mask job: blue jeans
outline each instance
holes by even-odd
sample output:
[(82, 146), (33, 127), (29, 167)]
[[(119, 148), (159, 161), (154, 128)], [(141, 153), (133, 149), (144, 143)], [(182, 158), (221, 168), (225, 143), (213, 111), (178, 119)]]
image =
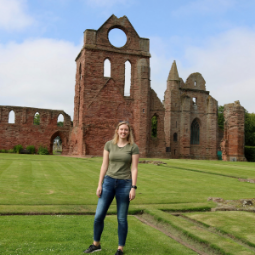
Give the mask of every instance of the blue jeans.
[(104, 178), (101, 195), (98, 201), (94, 222), (94, 241), (99, 242), (101, 237), (102, 232), (104, 227), (104, 220), (109, 207), (115, 195), (117, 204), (118, 231), (119, 246), (124, 246), (125, 244), (128, 230), (127, 217), (128, 210), (129, 204), (129, 193), (131, 189), (132, 182), (131, 179), (116, 179), (106, 176)]

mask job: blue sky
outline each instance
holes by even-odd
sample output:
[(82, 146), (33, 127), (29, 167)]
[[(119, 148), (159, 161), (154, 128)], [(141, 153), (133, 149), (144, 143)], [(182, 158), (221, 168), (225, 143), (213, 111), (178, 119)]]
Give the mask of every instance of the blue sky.
[(98, 29), (113, 13), (118, 17), (126, 15), (140, 36), (150, 39), (151, 63), (151, 85), (162, 101), (166, 85), (166, 81), (172, 62), (176, 60), (180, 77), (185, 81), (192, 72), (200, 72), (206, 81), (206, 87), (210, 93), (221, 105), (239, 100), (244, 107), (250, 112), (255, 112), (254, 96), (255, 88), (255, 0), (240, 1), (230, 0), (185, 0), (181, 1), (121, 0), (0, 0), (0, 104), (37, 107), (55, 109), (64, 109), (69, 115), (73, 116), (73, 105), (75, 77), (75, 58), (82, 47), (83, 33), (84, 29)]

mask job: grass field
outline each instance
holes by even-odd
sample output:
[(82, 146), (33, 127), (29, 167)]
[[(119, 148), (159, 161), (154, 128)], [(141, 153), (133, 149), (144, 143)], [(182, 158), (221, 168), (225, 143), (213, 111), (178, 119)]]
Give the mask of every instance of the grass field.
[[(254, 219), (254, 213), (242, 212), (206, 212), (217, 205), (207, 199), (211, 197), (218, 197), (228, 200), (255, 198), (255, 183), (239, 182), (238, 178), (248, 179), (255, 179), (255, 163), (187, 160), (160, 160), (166, 163), (159, 166), (151, 164), (139, 164), (139, 171), (137, 196), (130, 206), (130, 214), (140, 214), (136, 216), (129, 216), (130, 229), (125, 254), (197, 254), (200, 250), (202, 254), (255, 254), (254, 235), (255, 230)], [(71, 158), (59, 156), (22, 155), (10, 154), (0, 154), (0, 219), (0, 254), (82, 254), (82, 249), (90, 244), (92, 235), (93, 215), (96, 209), (97, 199), (95, 194), (102, 158)], [(102, 240), (104, 250), (99, 254), (114, 254), (117, 242), (116, 226), (116, 215), (107, 217), (108, 230)], [(109, 214), (116, 214), (115, 201), (109, 210)], [(168, 236), (168, 232), (176, 237), (178, 242), (174, 241)], [(180, 212), (178, 217), (172, 215), (173, 212)], [(7, 215), (23, 214), (21, 216), (7, 216)], [(185, 240), (183, 244), (179, 243), (180, 239)], [(146, 243), (146, 249), (142, 249), (144, 243)], [(24, 216), (30, 214), (40, 214), (31, 216)], [(148, 224), (140, 223), (145, 220)]]

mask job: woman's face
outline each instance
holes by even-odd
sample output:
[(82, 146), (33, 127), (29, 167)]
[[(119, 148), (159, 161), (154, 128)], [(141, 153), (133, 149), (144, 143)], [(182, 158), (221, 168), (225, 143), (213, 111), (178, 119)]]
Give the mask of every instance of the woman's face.
[(127, 138), (129, 134), (129, 127), (125, 124), (121, 124), (123, 125), (120, 125), (117, 132), (119, 136), (119, 138), (123, 139), (127, 139)]

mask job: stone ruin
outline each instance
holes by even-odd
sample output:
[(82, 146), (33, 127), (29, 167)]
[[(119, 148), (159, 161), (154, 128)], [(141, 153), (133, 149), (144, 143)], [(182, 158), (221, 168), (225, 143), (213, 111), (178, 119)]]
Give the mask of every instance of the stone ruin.
[[(84, 33), (84, 44), (76, 59), (76, 76), (73, 126), (69, 115), (62, 111), (26, 107), (6, 106), (0, 106), (0, 149), (9, 149), (18, 144), (25, 146), (34, 144), (37, 149), (40, 145), (47, 147), (51, 153), (54, 138), (60, 136), (62, 141), (63, 155), (102, 155), (104, 143), (112, 138), (116, 126), (119, 121), (126, 120), (130, 123), (134, 132), (135, 140), (140, 149), (141, 157), (183, 158), (204, 159), (217, 159), (217, 151), (222, 148), (224, 160), (244, 160), (244, 109), (239, 105), (233, 104), (225, 105), (225, 125), (224, 138), (220, 144), (222, 136), (218, 127), (218, 102), (206, 91), (205, 81), (200, 73), (192, 73), (185, 82), (180, 78), (175, 61), (170, 69), (163, 104), (150, 85), (150, 64), (149, 39), (140, 37), (126, 16), (119, 18), (113, 15), (97, 30), (87, 29)], [(113, 28), (118, 28), (124, 32), (127, 38), (126, 44), (122, 47), (114, 47), (109, 40), (109, 33)], [(126, 96), (124, 92), (126, 70), (125, 66), (128, 62), (131, 67), (131, 76), (130, 93)], [(33, 125), (33, 119), (36, 112), (40, 112), (41, 120), (40, 125)], [(56, 126), (59, 113), (64, 115), (64, 123), (63, 127)], [(15, 124), (8, 123), (9, 111), (15, 111)], [(110, 63), (110, 75), (104, 76), (105, 61)], [(152, 118), (156, 119), (156, 136), (152, 137)]]

